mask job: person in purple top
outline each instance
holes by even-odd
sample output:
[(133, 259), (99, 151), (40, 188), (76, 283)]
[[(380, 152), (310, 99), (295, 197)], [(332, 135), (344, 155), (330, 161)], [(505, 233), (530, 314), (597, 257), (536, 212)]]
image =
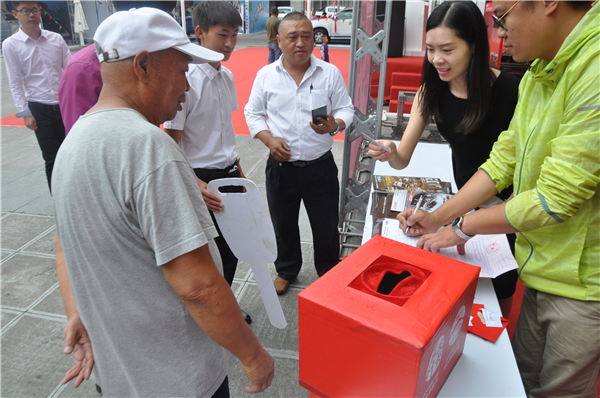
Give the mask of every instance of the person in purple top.
[[(102, 81), (100, 69), (100, 63), (95, 53), (93, 44), (76, 53), (68, 63), (63, 72), (58, 90), (59, 103), (61, 104), (60, 110), (65, 128), (65, 135), (67, 135), (75, 122), (97, 102), (102, 86)], [(125, 11), (131, 8), (152, 7), (162, 10), (170, 14), (176, 5), (177, 1), (113, 1), (116, 11)]]
[(67, 135), (79, 117), (87, 112), (97, 101), (103, 84), (100, 72), (100, 64), (93, 44), (76, 53), (71, 59), (64, 70), (58, 91), (62, 117), (65, 128), (65, 135)]

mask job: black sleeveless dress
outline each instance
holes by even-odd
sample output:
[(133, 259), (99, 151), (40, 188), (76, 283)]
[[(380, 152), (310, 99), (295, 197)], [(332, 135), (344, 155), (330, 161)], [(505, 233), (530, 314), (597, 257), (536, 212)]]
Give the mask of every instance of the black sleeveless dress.
[[(447, 85), (442, 93), (439, 106), (442, 122), (436, 122), (440, 134), (449, 142), (452, 151), (452, 160), (454, 177), (459, 190), (488, 158), (493, 146), (501, 132), (507, 129), (512, 118), (518, 98), (519, 79), (502, 71), (495, 81), (492, 88), (492, 110), (480, 128), (468, 135), (454, 131), (462, 120), (466, 110), (467, 100), (454, 96)], [(515, 292), (518, 275), (517, 269), (496, 277), (492, 281), (498, 299), (511, 297)], [(498, 195), (502, 199), (506, 199), (513, 193), (512, 185)], [(506, 234), (513, 254), (514, 253), (515, 234)]]

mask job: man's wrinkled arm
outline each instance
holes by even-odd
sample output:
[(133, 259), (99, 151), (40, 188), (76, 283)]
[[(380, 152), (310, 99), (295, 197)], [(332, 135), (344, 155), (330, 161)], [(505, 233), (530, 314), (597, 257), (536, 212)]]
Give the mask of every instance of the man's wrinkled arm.
[(91, 343), (87, 331), (83, 325), (79, 316), (73, 297), (64, 255), (58, 236), (56, 234), (55, 239), (56, 265), (57, 275), (63, 303), (67, 317), (67, 322), (64, 329), (65, 342), (63, 352), (68, 355), (74, 353), (75, 359), (75, 363), (71, 369), (67, 372), (62, 382), (64, 384), (75, 378), (74, 387), (77, 388), (85, 380), (89, 380), (94, 363)]
[(217, 343), (231, 352), (240, 360), (242, 367), (253, 386), (245, 389), (249, 392), (261, 392), (269, 386), (273, 377), (273, 360), (259, 343), (256, 337), (244, 319), (238, 304), (227, 282), (219, 272), (213, 261), (207, 244), (197, 249), (178, 257), (162, 266), (163, 271), (168, 282), (181, 298), (192, 317), (203, 331)]

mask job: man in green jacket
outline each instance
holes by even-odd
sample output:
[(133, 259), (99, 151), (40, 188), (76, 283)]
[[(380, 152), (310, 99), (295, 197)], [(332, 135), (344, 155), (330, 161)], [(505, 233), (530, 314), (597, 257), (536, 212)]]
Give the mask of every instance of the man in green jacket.
[[(517, 62), (535, 60), (519, 85), (520, 98), (508, 130), (501, 134), (488, 160), (465, 186), (450, 200), (434, 213), (406, 211), (399, 215), (401, 228), (411, 225), (410, 234), (426, 234), (419, 240), (418, 247), (435, 252), (444, 247), (462, 244), (476, 234), (493, 234), (517, 232), (516, 253), (521, 281), (526, 287), (521, 311), (513, 341), (514, 351), (527, 394), (531, 397), (595, 397), (598, 390), (600, 359), (600, 195), (597, 190), (600, 179), (600, 5), (591, 6), (589, 1), (494, 1), (495, 19), (507, 50)], [(463, 215), (512, 184), (515, 198), (499, 206)], [(436, 231), (452, 221), (452, 225)]]

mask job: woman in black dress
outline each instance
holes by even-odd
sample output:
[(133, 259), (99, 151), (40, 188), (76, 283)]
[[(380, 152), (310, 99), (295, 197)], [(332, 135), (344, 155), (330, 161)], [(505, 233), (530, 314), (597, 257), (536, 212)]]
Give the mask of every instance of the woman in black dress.
[[(400, 169), (407, 167), (417, 144), (429, 120), (433, 117), (440, 133), (450, 143), (455, 181), (459, 190), (487, 159), (500, 133), (508, 128), (518, 97), (518, 78), (489, 67), (489, 47), (486, 24), (482, 14), (474, 2), (469, 1), (443, 2), (432, 13), (427, 22), (426, 31), (427, 56), (424, 61), (421, 84), (412, 106), (409, 122), (398, 148), (392, 141), (379, 141), (392, 148), (391, 154), (373, 144), (369, 146), (369, 154), (377, 160), (388, 161), (393, 168)], [(493, 279), (493, 284), (504, 318), (509, 315), (518, 276), (514, 270)], [(497, 201), (506, 200), (513, 193), (511, 188), (498, 195)], [(515, 234), (506, 236), (514, 253)]]

